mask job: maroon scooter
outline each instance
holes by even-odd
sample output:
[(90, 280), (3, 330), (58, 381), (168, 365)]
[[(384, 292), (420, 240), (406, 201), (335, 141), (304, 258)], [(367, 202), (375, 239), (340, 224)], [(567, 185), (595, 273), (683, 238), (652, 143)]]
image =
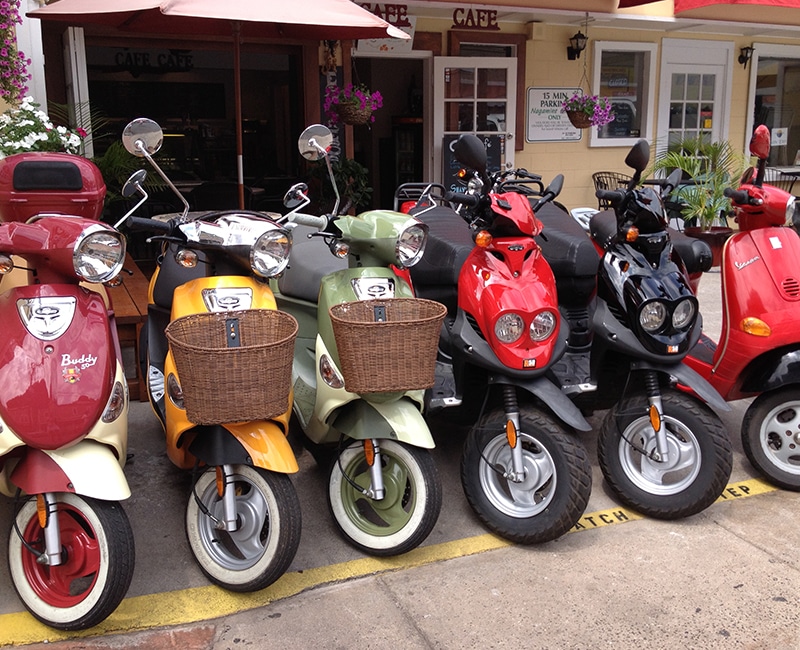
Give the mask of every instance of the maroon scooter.
[(0, 350), (0, 492), (14, 499), (14, 513), (8, 540), (8, 566), (13, 585), (25, 607), (42, 623), (61, 630), (85, 629), (99, 623), (115, 610), (129, 588), (134, 568), (134, 542), (129, 521), (119, 502), (131, 494), (122, 468), (126, 460), (128, 391), (112, 312), (100, 284), (118, 276), (125, 257), (125, 239), (119, 232), (95, 219), (70, 215), (71, 209), (87, 209), (80, 193), (95, 175), (85, 159), (65, 154), (26, 155), (22, 161), (10, 155), (0, 163), (0, 186), (3, 190), (0, 212), (6, 221), (0, 224), (0, 320), (4, 332)]

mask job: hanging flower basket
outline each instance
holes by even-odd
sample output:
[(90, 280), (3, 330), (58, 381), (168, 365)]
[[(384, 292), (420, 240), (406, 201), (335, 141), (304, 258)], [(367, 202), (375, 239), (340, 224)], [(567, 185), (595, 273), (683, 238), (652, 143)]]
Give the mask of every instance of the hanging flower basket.
[(604, 126), (614, 120), (613, 106), (608, 98), (585, 94), (579, 91), (562, 103), (562, 108), (574, 126), (583, 129), (592, 126)]
[(379, 91), (372, 92), (363, 85), (355, 86), (351, 83), (343, 88), (334, 85), (326, 87), (326, 94), (323, 109), (331, 124), (335, 124), (340, 121), (346, 124), (355, 125), (364, 125), (375, 121), (374, 111), (382, 107), (383, 99)]
[(574, 110), (565, 110), (566, 113), (572, 125), (577, 128), (582, 129), (589, 128), (592, 124), (591, 117), (582, 111)]
[(359, 102), (343, 102), (345, 103), (334, 104), (334, 109), (343, 123), (353, 125), (365, 125), (370, 121), (373, 111), (371, 107), (367, 106), (361, 106)]

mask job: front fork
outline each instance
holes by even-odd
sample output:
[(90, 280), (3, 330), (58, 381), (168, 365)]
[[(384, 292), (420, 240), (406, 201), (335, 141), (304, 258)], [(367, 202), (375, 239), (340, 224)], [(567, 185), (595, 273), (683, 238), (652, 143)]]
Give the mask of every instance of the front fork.
[(503, 394), (504, 408), (506, 420), (506, 435), (511, 452), (511, 468), (506, 470), (504, 477), (514, 483), (522, 483), (525, 479), (525, 471), (523, 460), (522, 446), (519, 442), (520, 413), (517, 399), (516, 388), (512, 385), (503, 385)]
[(357, 490), (367, 497), (373, 500), (382, 500), (385, 496), (385, 487), (383, 479), (381, 454), (380, 443), (380, 439), (366, 439), (362, 442), (365, 458), (369, 467), (370, 483), (367, 488), (363, 488), (357, 484), (346, 474), (338, 458), (339, 469), (346, 480)]
[(24, 545), (31, 551), (38, 554), (36, 561), (40, 564), (50, 566), (61, 566), (63, 558), (59, 524), (59, 515), (57, 507), (57, 501), (54, 493), (43, 493), (36, 495), (37, 514), (39, 523), (44, 535), (45, 548), (43, 553), (37, 553), (27, 544), (21, 531), (17, 531)]
[(649, 405), (648, 416), (655, 435), (656, 447), (649, 455), (651, 459), (657, 462), (668, 462), (669, 458), (669, 454), (666, 431), (663, 425), (663, 411), (660, 387), (657, 373), (653, 371), (647, 371), (645, 377), (645, 384)]

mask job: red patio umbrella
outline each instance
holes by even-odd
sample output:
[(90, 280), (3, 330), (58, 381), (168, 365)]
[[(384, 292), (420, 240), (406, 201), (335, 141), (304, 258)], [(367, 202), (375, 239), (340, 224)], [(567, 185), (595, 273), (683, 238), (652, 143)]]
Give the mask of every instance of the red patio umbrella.
[(405, 33), (348, 0), (60, 0), (27, 13), (29, 17), (62, 22), (75, 26), (94, 24), (109, 26), (125, 32), (172, 35), (185, 34), (212, 36), (232, 36), (234, 51), (234, 78), (237, 160), (240, 208), (244, 208), (244, 197), (241, 94), (240, 75), (240, 46), (242, 37), (253, 37), (312, 41), (329, 39), (348, 40), (391, 37), (410, 38)]

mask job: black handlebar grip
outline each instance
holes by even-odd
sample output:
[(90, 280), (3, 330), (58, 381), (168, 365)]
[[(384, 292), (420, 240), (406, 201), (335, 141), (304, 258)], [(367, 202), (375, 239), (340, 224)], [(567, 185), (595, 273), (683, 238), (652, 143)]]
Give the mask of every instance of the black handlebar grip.
[(598, 189), (595, 193), (596, 198), (609, 201), (610, 205), (616, 205), (622, 202), (626, 195), (626, 190), (606, 190)]
[(466, 194), (449, 191), (444, 194), (444, 199), (449, 202), (461, 204), (470, 207), (477, 207), (480, 201), (480, 197), (476, 195), (468, 195)]
[(738, 190), (731, 188), (725, 188), (723, 192), (724, 196), (732, 200), (732, 202), (744, 205), (750, 203), (750, 198), (749, 193), (745, 190)]
[(170, 235), (174, 229), (171, 221), (163, 221), (132, 216), (129, 216), (125, 223), (129, 230), (134, 231), (140, 231), (160, 233)]

